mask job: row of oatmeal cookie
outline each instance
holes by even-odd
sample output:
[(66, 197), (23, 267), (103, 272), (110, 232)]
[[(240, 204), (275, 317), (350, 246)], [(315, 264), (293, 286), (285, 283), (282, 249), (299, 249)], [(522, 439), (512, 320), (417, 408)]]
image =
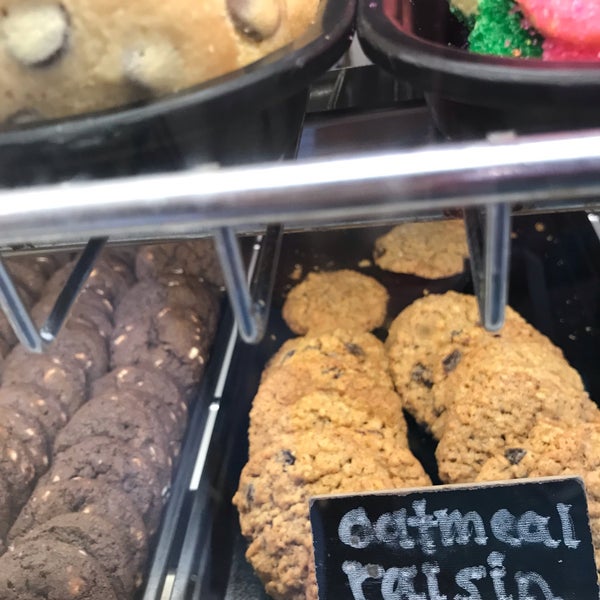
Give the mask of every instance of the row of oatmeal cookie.
[[(189, 268), (179, 268), (176, 275), (168, 259), (182, 250), (169, 247), (152, 247), (129, 256), (130, 264), (108, 277), (105, 259), (97, 264), (53, 352), (65, 346), (66, 342), (85, 322), (99, 330), (103, 343), (79, 348), (75, 355), (85, 370), (86, 404), (74, 404), (67, 423), (53, 436), (51, 465), (20, 513), (9, 534), (10, 550), (0, 558), (0, 598), (17, 600), (46, 592), (57, 598), (131, 598), (142, 583), (150, 537), (156, 531), (187, 422), (187, 403), (195, 379), (201, 376), (217, 320), (217, 297), (209, 286), (189, 276)], [(18, 364), (26, 365), (29, 357), (23, 353)], [(71, 341), (67, 348), (72, 354), (76, 349)], [(184, 328), (188, 332), (184, 338), (179, 335)], [(85, 338), (75, 336), (78, 345)], [(64, 276), (57, 275), (56, 286)], [(44, 354), (39, 361), (50, 359)]]
[(449, 292), (442, 295), (431, 295), (416, 301), (399, 315), (392, 324), (386, 344), (393, 379), (404, 407), (439, 440), (436, 452), (440, 478), (447, 483), (459, 483), (520, 477), (580, 474), (586, 482), (595, 546), (600, 551), (600, 513), (599, 509), (600, 481), (595, 473), (600, 455), (594, 447), (600, 433), (600, 411), (586, 393), (579, 374), (569, 365), (560, 350), (512, 309), (507, 310), (505, 327), (498, 333), (487, 333), (480, 324), (476, 299), (472, 296)]
[(285, 343), (267, 365), (251, 409), (249, 436), (249, 460), (242, 472), (238, 491), (234, 498), (239, 513), (242, 532), (249, 542), (246, 556), (265, 585), (267, 593), (275, 599), (317, 599), (317, 593), (308, 505), (309, 498), (315, 495), (428, 486), (430, 480), (408, 448), (406, 428), (399, 398), (393, 389), (383, 344), (366, 330), (382, 325), (386, 315), (387, 293), (374, 279), (349, 271), (327, 274), (314, 274), (289, 294), (283, 314), (293, 331), (309, 333)]

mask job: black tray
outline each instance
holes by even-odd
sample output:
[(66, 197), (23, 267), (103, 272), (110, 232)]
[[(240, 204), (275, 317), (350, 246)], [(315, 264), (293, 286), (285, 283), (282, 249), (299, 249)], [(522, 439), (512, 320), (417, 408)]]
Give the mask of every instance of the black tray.
[(190, 89), (146, 104), (58, 121), (0, 134), (0, 184), (4, 187), (62, 181), (76, 177), (97, 178), (180, 169), (206, 163), (232, 164), (276, 159), (293, 155), (304, 115), (308, 85), (335, 63), (350, 44), (354, 25), (355, 0), (323, 0), (315, 23), (295, 42), (247, 67)]
[(449, 11), (448, 0), (359, 0), (357, 23), (358, 33), (365, 52), (373, 61), (423, 89), (438, 126), (447, 136), (455, 138), (475, 138), (494, 131), (513, 130), (524, 133), (592, 127), (600, 125), (600, 113), (597, 109), (600, 98), (600, 63), (552, 62), (535, 59), (504, 58), (478, 55), (465, 50), (467, 31)]
[[(172, 599), (233, 600), (266, 600), (263, 588), (244, 558), (245, 544), (241, 536), (236, 512), (231, 503), (247, 453), (248, 414), (265, 363), (291, 334), (281, 317), (283, 298), (293, 282), (290, 276), (300, 264), (305, 272), (316, 269), (353, 268), (374, 276), (390, 290), (389, 321), (427, 289), (432, 293), (454, 290), (473, 293), (469, 272), (452, 278), (435, 281), (383, 272), (375, 267), (359, 268), (361, 259), (370, 258), (373, 241), (388, 228), (349, 229), (351, 230), (290, 234), (284, 237), (279, 271), (267, 334), (261, 344), (254, 346), (238, 343), (234, 351), (223, 391), (203, 474), (197, 492), (185, 491), (185, 501), (176, 515), (174, 505), (167, 507), (167, 523), (178, 523), (178, 537), (187, 539), (187, 545), (174, 547), (168, 557), (170, 569), (179, 568), (179, 576), (186, 583)], [(596, 401), (600, 401), (600, 311), (600, 244), (585, 215), (580, 213), (515, 218), (510, 284), (510, 304), (562, 348), (567, 358), (582, 375), (589, 392)], [(409, 438), (411, 447), (435, 482), (437, 478), (433, 440), (411, 420)], [(229, 330), (223, 329), (213, 358), (216, 365), (224, 359)], [(165, 570), (167, 557), (159, 554), (156, 559)]]

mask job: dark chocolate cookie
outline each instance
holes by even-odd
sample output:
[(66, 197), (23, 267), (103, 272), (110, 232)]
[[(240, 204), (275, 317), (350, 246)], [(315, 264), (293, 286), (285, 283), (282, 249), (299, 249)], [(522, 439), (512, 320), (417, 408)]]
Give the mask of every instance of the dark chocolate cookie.
[(0, 387), (0, 405), (12, 408), (27, 416), (34, 418), (39, 422), (49, 443), (53, 441), (57, 434), (68, 421), (67, 413), (51, 392), (45, 391), (41, 388), (33, 384), (12, 384), (8, 383)]
[(84, 552), (96, 560), (101, 565), (118, 597), (124, 598), (130, 595), (135, 589), (135, 574), (131, 567), (131, 556), (125, 536), (116, 526), (99, 516), (80, 512), (60, 515), (32, 530), (24, 537), (15, 542), (16, 551), (24, 544), (41, 540), (53, 540), (57, 542), (68, 544)]
[(0, 555), (3, 554), (6, 549), (6, 542), (8, 533), (15, 516), (9, 487), (6, 481), (0, 476)]
[(111, 371), (101, 378), (93, 382), (91, 390), (92, 395), (120, 390), (137, 390), (158, 396), (176, 415), (178, 420), (185, 423), (188, 412), (187, 406), (178, 387), (168, 374), (144, 366), (124, 366)]
[(35, 267), (35, 263), (29, 264), (25, 264), (19, 261), (15, 261), (10, 259), (6, 259), (5, 264), (12, 277), (13, 281), (24, 289), (35, 299), (40, 297), (47, 282), (47, 278), (42, 271)]
[(79, 443), (56, 455), (51, 469), (43, 478), (44, 483), (56, 483), (77, 478), (95, 479), (106, 484), (116, 486), (127, 494), (132, 499), (142, 516), (150, 534), (156, 531), (160, 518), (165, 490), (161, 485), (156, 471), (147, 461), (143, 453), (128, 446), (124, 443), (107, 437), (94, 437)]
[(10, 437), (19, 441), (25, 446), (30, 457), (35, 470), (36, 475), (39, 476), (47, 470), (50, 460), (50, 447), (43, 428), (40, 423), (36, 418), (18, 411), (13, 407), (4, 403), (0, 400), (0, 422), (7, 432)]
[(146, 530), (139, 512), (131, 498), (119, 489), (98, 480), (79, 478), (48, 484), (38, 485), (27, 503), (21, 511), (10, 531), (8, 539), (12, 541), (36, 527), (43, 525), (54, 517), (68, 513), (82, 513), (100, 516), (119, 528), (126, 536), (132, 556), (132, 563), (135, 571), (140, 572), (146, 560), (148, 543)]
[(86, 394), (86, 379), (83, 369), (75, 362), (66, 358), (61, 358), (44, 354), (31, 354), (22, 346), (15, 347), (6, 359), (2, 376), (3, 385), (35, 384), (51, 397), (57, 400), (68, 416), (72, 416), (85, 400)]
[(35, 461), (28, 450), (25, 444), (10, 434), (9, 430), (2, 426), (0, 429), (0, 477), (4, 479), (9, 487), (14, 507), (20, 507), (26, 502), (35, 480), (36, 476)]
[(137, 392), (129, 391), (118, 391), (91, 398), (74, 416), (56, 438), (54, 446), (55, 454), (63, 452), (69, 448), (92, 437), (102, 436), (117, 440), (142, 453), (147, 462), (153, 466), (159, 476), (161, 485), (168, 485), (171, 477), (172, 461), (168, 451), (168, 443), (163, 426), (156, 414), (144, 402)]
[(139, 279), (157, 279), (160, 275), (171, 274), (183, 274), (204, 280), (217, 287), (224, 287), (224, 282), (217, 253), (212, 239), (202, 239), (185, 242), (151, 245), (141, 247), (138, 252), (136, 262), (136, 274)]
[(206, 333), (203, 324), (192, 310), (163, 308), (160, 312), (142, 319), (127, 326), (124, 333), (118, 333), (117, 327), (111, 343), (111, 363), (113, 368), (130, 365), (147, 364), (151, 365), (160, 372), (164, 372), (171, 376), (188, 396), (203, 374), (212, 337)]
[(78, 600), (84, 598), (88, 600), (117, 600), (117, 596), (102, 568), (96, 560), (74, 546), (57, 541), (52, 538), (42, 538), (26, 543), (0, 557), (0, 600)]

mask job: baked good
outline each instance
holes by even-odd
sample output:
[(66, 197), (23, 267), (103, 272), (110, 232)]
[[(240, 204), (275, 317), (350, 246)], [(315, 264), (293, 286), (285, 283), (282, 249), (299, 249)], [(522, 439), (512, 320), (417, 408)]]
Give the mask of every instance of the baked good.
[(117, 526), (126, 537), (130, 552), (133, 570), (139, 573), (146, 560), (148, 544), (147, 533), (139, 511), (130, 497), (123, 491), (98, 479), (77, 478), (53, 483), (40, 482), (16, 519), (10, 531), (9, 538), (12, 542), (34, 528), (42, 526), (56, 516), (69, 513), (82, 513), (96, 515)]
[(97, 396), (102, 393), (108, 393), (124, 391), (135, 391), (144, 395), (145, 402), (150, 403), (155, 409), (161, 420), (170, 439), (181, 440), (187, 424), (188, 409), (175, 382), (165, 372), (141, 366), (127, 366), (114, 369), (92, 383), (91, 396)]
[(0, 600), (74, 600), (78, 598), (89, 600), (117, 600), (117, 596), (102, 568), (97, 561), (74, 546), (48, 538), (41, 538), (36, 541), (22, 544), (19, 548), (9, 552), (0, 557)]
[(429, 481), (421, 466), (408, 449), (398, 449), (392, 453), (367, 453), (356, 435), (340, 433), (329, 436), (298, 436), (291, 439), (283, 436), (271, 446), (251, 456), (241, 475), (239, 488), (233, 500), (239, 511), (242, 533), (250, 540), (246, 556), (263, 582), (267, 592), (274, 600), (317, 599), (313, 562), (312, 539), (308, 510), (308, 498), (313, 495), (335, 493), (369, 491), (429, 485)]
[(77, 412), (66, 426), (58, 435), (54, 444), (54, 453), (58, 454), (92, 437), (103, 437), (122, 442), (128, 447), (140, 452), (157, 473), (162, 486), (168, 485), (171, 477), (172, 460), (168, 452), (168, 442), (161, 422), (157, 415), (144, 404), (143, 399), (137, 396), (136, 392), (122, 391), (117, 393), (108, 393), (93, 397)]
[(17, 284), (27, 291), (33, 298), (38, 299), (41, 295), (48, 279), (36, 262), (30, 261), (26, 263), (19, 261), (13, 261), (9, 259), (4, 263), (11, 276), (15, 284)]
[(184, 89), (241, 67), (290, 42), (315, 18), (318, 0), (255, 1), (215, 0), (194, 4), (181, 0), (158, 5), (132, 4), (118, 10), (108, 2), (90, 5), (71, 0), (64, 0), (60, 5), (48, 2), (24, 3), (18, 0), (4, 1), (0, 26), (3, 36), (0, 70), (4, 91), (0, 120), (52, 118), (123, 105)]
[(97, 561), (108, 578), (117, 598), (125, 598), (135, 590), (135, 576), (131, 566), (131, 557), (125, 536), (115, 525), (97, 515), (80, 512), (60, 515), (27, 533), (23, 538), (16, 540), (14, 548), (18, 551), (23, 544), (35, 543), (39, 540), (67, 544), (83, 552)]
[(8, 484), (2, 476), (0, 476), (0, 555), (5, 552), (7, 545), (6, 541), (8, 532), (15, 516), (11, 493)]
[(386, 234), (376, 240), (373, 254), (375, 263), (382, 269), (393, 272), (410, 274), (429, 279), (447, 278), (463, 272), (465, 259), (469, 257), (465, 227), (463, 220), (450, 220), (448, 221), (413, 222), (398, 225)]
[(49, 393), (51, 397), (57, 400), (68, 417), (72, 416), (85, 400), (86, 396), (86, 379), (83, 369), (75, 362), (65, 357), (61, 358), (47, 354), (32, 354), (22, 347), (18, 346), (12, 350), (6, 360), (2, 377), (3, 386), (13, 385), (32, 384), (39, 386), (43, 391)]
[(19, 509), (26, 501), (33, 486), (36, 476), (36, 460), (30, 453), (26, 445), (10, 433), (8, 429), (0, 426), (0, 478), (4, 480), (8, 486), (11, 496), (13, 508)]
[(155, 279), (170, 274), (179, 274), (199, 279), (220, 288), (224, 286), (224, 282), (217, 253), (212, 239), (201, 239), (174, 243), (149, 245), (140, 247), (136, 259), (135, 270), (138, 280)]
[(67, 423), (68, 415), (53, 394), (33, 384), (14, 384), (8, 383), (0, 386), (0, 406), (11, 408), (38, 422), (43, 431), (43, 437), (51, 443), (60, 429)]
[(330, 272), (310, 272), (305, 280), (289, 291), (282, 310), (283, 317), (292, 331), (299, 334), (326, 332), (341, 329), (356, 331), (369, 331), (382, 325), (386, 317), (388, 294), (385, 288), (373, 278), (351, 270), (342, 270)]
[(419, 299), (402, 311), (392, 323), (385, 346), (390, 363), (390, 370), (396, 389), (401, 397), (404, 406), (419, 422), (435, 432), (438, 419), (442, 416), (445, 409), (439, 393), (441, 383), (457, 369), (464, 357), (474, 348), (486, 343), (494, 344), (496, 340), (516, 340), (537, 342), (547, 349), (554, 348), (548, 339), (536, 330), (511, 308), (507, 307), (505, 324), (501, 332), (489, 333), (480, 324), (476, 297), (451, 291), (438, 295), (433, 294)]
[(155, 533), (160, 519), (164, 489), (155, 470), (142, 453), (128, 446), (124, 443), (107, 437), (93, 437), (70, 447), (55, 456), (52, 468), (41, 480), (45, 484), (71, 480), (76, 478), (95, 479), (106, 484), (116, 486), (127, 494), (133, 501), (140, 512), (149, 533)]

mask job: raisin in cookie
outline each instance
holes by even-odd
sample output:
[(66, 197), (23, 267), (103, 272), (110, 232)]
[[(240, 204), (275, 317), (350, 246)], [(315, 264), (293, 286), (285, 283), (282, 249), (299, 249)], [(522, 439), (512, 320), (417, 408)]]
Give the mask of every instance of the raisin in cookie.
[(299, 334), (326, 332), (340, 328), (355, 331), (369, 331), (382, 325), (386, 316), (388, 297), (386, 289), (373, 278), (350, 270), (342, 270), (333, 272), (310, 273), (305, 280), (289, 292), (283, 307), (283, 317), (292, 331)]
[(411, 274), (430, 279), (446, 278), (462, 272), (464, 268), (464, 260), (469, 257), (464, 222), (458, 221), (419, 222), (400, 224), (375, 242), (374, 255), (375, 263), (382, 269), (393, 272)]

